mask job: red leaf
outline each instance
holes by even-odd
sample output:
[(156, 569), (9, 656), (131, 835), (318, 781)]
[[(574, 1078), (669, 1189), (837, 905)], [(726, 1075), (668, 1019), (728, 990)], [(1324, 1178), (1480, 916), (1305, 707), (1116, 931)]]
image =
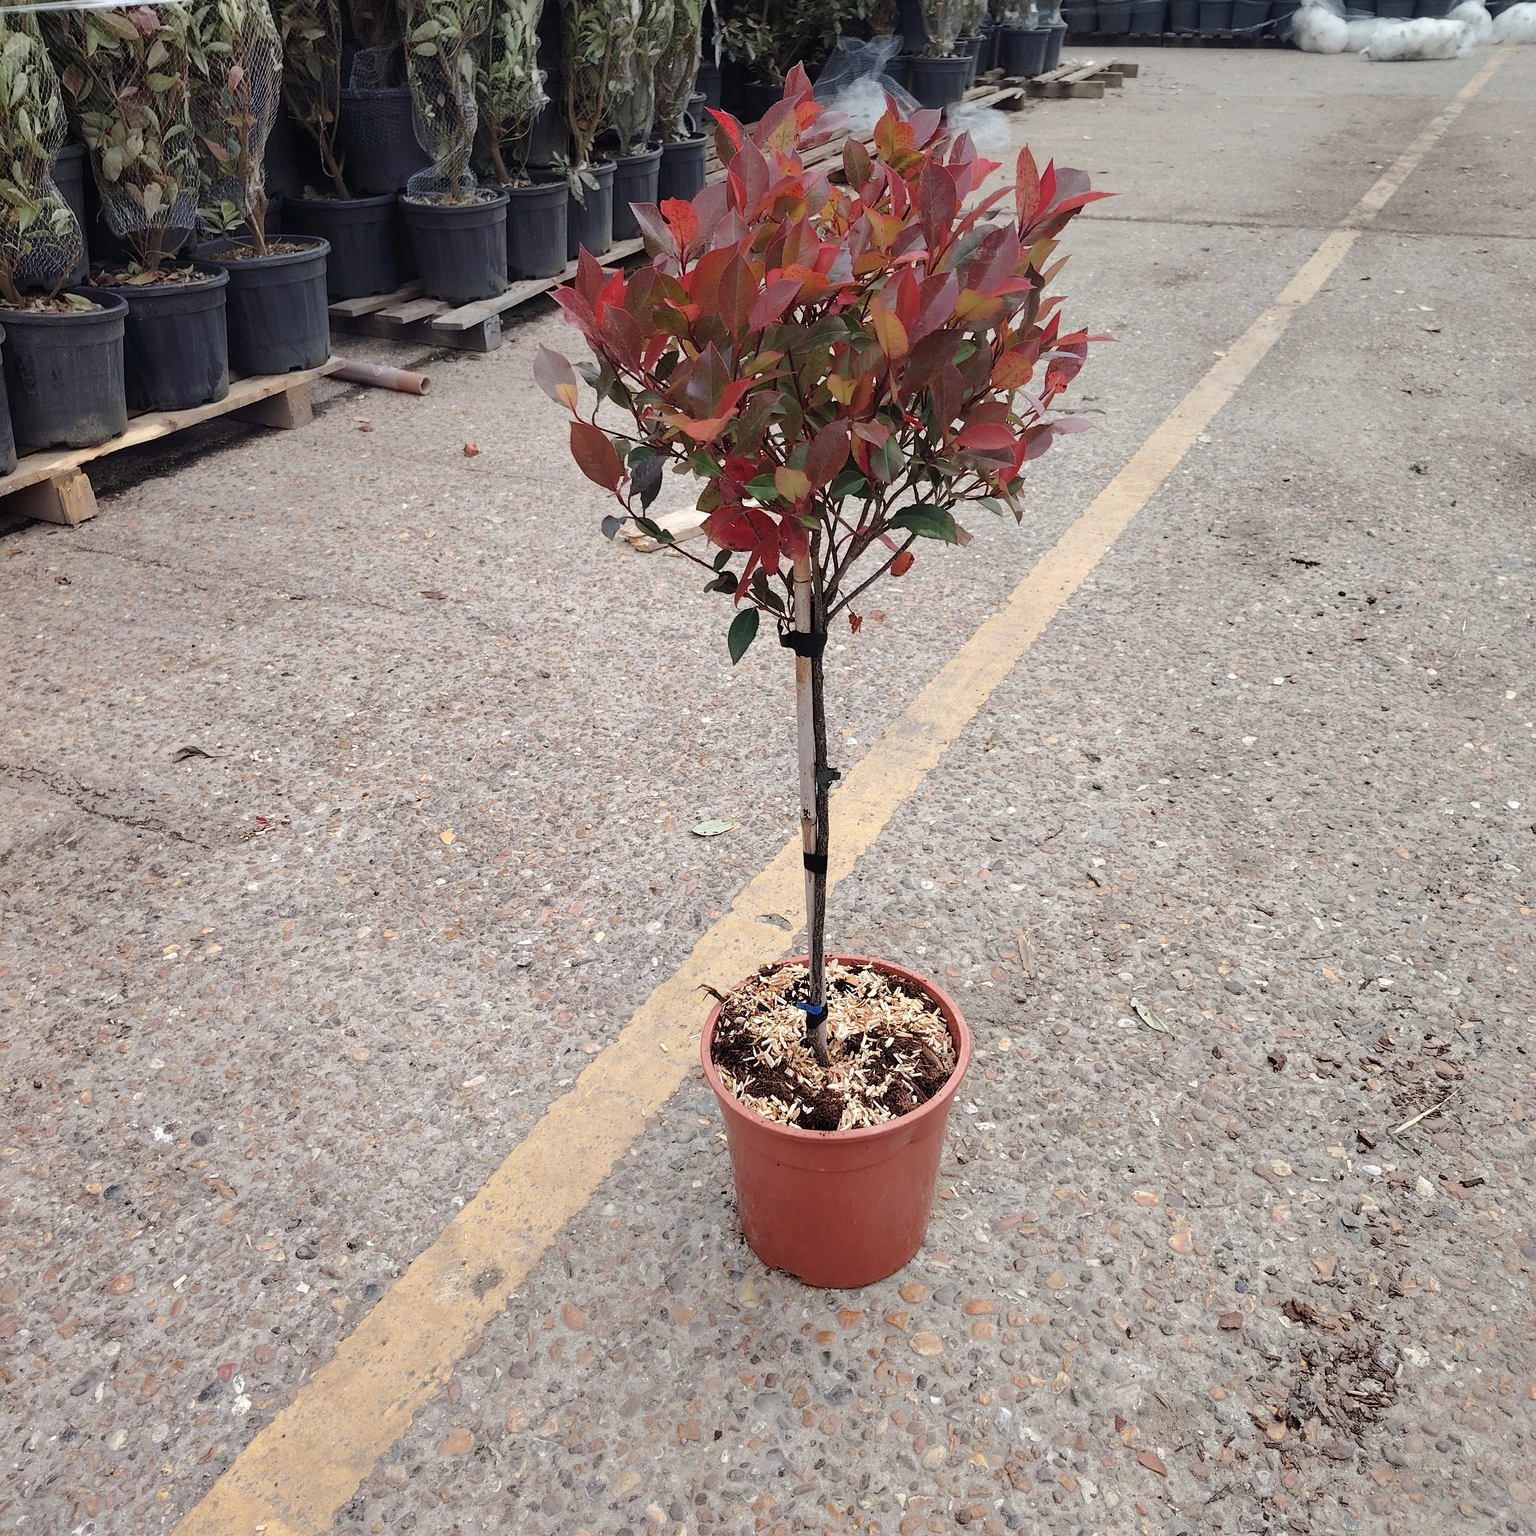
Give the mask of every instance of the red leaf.
[(670, 198), (663, 201), (659, 211), (669, 227), (679, 248), (684, 251), (694, 243), (699, 233), (699, 214), (692, 203), (676, 198)]
[(608, 490), (616, 492), (625, 474), (618, 455), (606, 434), (595, 425), (579, 421), (572, 421), (570, 443), (572, 454), (578, 466), (589, 479)]
[(1040, 176), (1031, 152), (1026, 146), (1021, 148), (1017, 158), (1014, 190), (1018, 224), (1021, 229), (1027, 229), (1040, 205)]
[(890, 565), (890, 575), (894, 577), (901, 577), (914, 565), (914, 557), (910, 551), (903, 551), (897, 555)]
[(958, 446), (977, 450), (1011, 452), (1016, 444), (1015, 434), (1002, 424), (984, 423), (970, 424), (960, 432), (955, 440)]
[(573, 369), (565, 357), (541, 345), (534, 361), (533, 374), (536, 384), (554, 401), (575, 412), (579, 393), (577, 378)]
[(847, 422), (836, 421), (821, 429), (808, 447), (806, 454), (805, 471), (813, 487), (819, 490), (830, 484), (846, 463), (849, 451), (849, 431)]
[(797, 278), (779, 278), (768, 283), (752, 305), (748, 321), (749, 326), (754, 330), (760, 330), (777, 321), (797, 296), (801, 287), (801, 280)]

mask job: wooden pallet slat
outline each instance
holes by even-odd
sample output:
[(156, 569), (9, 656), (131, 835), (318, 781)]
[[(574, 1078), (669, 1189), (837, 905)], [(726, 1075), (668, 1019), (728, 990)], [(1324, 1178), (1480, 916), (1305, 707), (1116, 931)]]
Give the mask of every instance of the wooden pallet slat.
[(317, 368), (286, 374), (237, 378), (223, 399), (179, 411), (145, 412), (132, 416), (125, 432), (107, 442), (85, 448), (44, 450), (21, 457), (10, 474), (0, 479), (0, 517), (17, 516), (75, 526), (97, 514), (93, 487), (82, 466), (104, 456), (150, 442), (224, 415), (284, 430), (306, 425), (313, 417), (311, 386), (314, 380), (336, 371), (344, 360), (333, 357)]

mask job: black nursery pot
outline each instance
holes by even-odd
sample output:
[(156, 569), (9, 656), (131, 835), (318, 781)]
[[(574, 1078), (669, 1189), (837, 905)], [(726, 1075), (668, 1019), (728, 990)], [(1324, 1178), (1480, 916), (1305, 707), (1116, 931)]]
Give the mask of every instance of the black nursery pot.
[(1169, 0), (1169, 24), (1172, 31), (1179, 34), (1194, 34), (1198, 29), (1201, 0)]
[(1131, 31), (1132, 11), (1132, 0), (1098, 0), (1097, 15), (1097, 27), (1100, 34), (1109, 35), (1123, 35)]
[(1230, 32), (1232, 26), (1233, 0), (1199, 0), (1199, 31), (1202, 36), (1213, 36)]
[(1133, 0), (1130, 32), (1135, 35), (1160, 35), (1164, 30), (1167, 8), (1167, 0)]
[(641, 231), (632, 211), (632, 204), (655, 204), (658, 200), (658, 182), (663, 150), (657, 148), (638, 155), (620, 156), (616, 158), (612, 198), (613, 202), (612, 231), (614, 241), (639, 238)]
[[(583, 247), (596, 257), (606, 254), (613, 242), (613, 212), (615, 165), (611, 160), (587, 166), (585, 173), (597, 181), (597, 187), (583, 183), (581, 200), (571, 191), (567, 211), (567, 259), (575, 261)], [(562, 172), (533, 170), (531, 174), (536, 182), (558, 180), (569, 187), (569, 181)]]
[(548, 99), (530, 129), (526, 164), (539, 167), (553, 166), (568, 155), (570, 150), (570, 138), (561, 107), (562, 94), (558, 75), (552, 74), (546, 85)]
[(345, 153), (346, 176), (352, 189), (367, 197), (403, 190), (411, 175), (431, 164), (431, 158), (420, 146), (415, 136), (409, 86), (370, 90), (343, 89), (340, 94), (339, 136)]
[(1045, 70), (1049, 71), (1058, 67), (1061, 61), (1062, 48), (1067, 34), (1066, 22), (1056, 22), (1048, 29), (1050, 34), (1046, 49)]
[(80, 257), (65, 279), (67, 284), (78, 284), (87, 276), (90, 264), (86, 226), (85, 172), (87, 152), (84, 146), (76, 143), (66, 143), (55, 158), (51, 174), (57, 188), (75, 215), (82, 238)]
[(1063, 6), (1062, 17), (1070, 33), (1075, 34), (1092, 33), (1097, 28), (1097, 3), (1074, 3)]
[(957, 57), (939, 58), (920, 57), (912, 63), (910, 90), (924, 108), (937, 109), (957, 103), (963, 99), (972, 64), (969, 54)]
[(212, 242), (198, 248), (198, 258), (216, 260), (228, 270), (227, 323), (230, 368), (239, 375), (271, 375), (318, 367), (330, 354), (326, 267), (329, 247), (324, 238), (298, 237), (285, 242), (303, 247), (299, 251), (237, 257), (231, 252), (245, 248), (230, 240)]
[(435, 203), (402, 196), (399, 205), (411, 235), (424, 293), (452, 304), (463, 304), (498, 295), (506, 289), (508, 280), (508, 248), (506, 226), (508, 201), (505, 189), (483, 189), (475, 201), (464, 203)]
[(1448, 15), (1456, 0), (1417, 0), (1413, 14), (1415, 18), (1444, 18)]
[(761, 120), (772, 106), (782, 99), (784, 88), (780, 85), (748, 81), (744, 88), (744, 120), (749, 123), (755, 123)]
[(1051, 37), (1050, 28), (1004, 28), (1002, 35), (1003, 72), (1006, 78), (1032, 78), (1042, 73), (1046, 67), (1046, 56)]
[(126, 305), (118, 296), (74, 289), (99, 308), (58, 314), (5, 311), (4, 379), (10, 410), (10, 422), (17, 450), (23, 453), (55, 447), (74, 448), (95, 446), (121, 434), (128, 426), (123, 367)]
[(352, 199), (295, 199), (285, 204), (284, 220), (287, 233), (323, 239), (330, 247), (326, 263), (327, 292), (332, 301), (390, 293), (401, 285), (396, 254), (397, 221), (395, 193), (388, 193), (372, 197)]
[(17, 456), (6, 397), (3, 362), (5, 335), (4, 330), (0, 327), (0, 477), (9, 474), (16, 466)]
[(714, 64), (701, 64), (696, 77), (696, 89), (704, 94), (706, 107), (721, 108), (721, 71), (719, 66)]
[(569, 194), (568, 182), (561, 180), (506, 189), (508, 200), (506, 219), (507, 275), (513, 281), (554, 276), (562, 272), (567, 262), (567, 225)]
[(183, 410), (226, 397), (230, 385), (225, 301), (230, 278), (224, 267), (197, 260), (190, 265), (207, 279), (196, 283), (92, 287), (91, 293), (114, 295), (128, 305), (124, 333), (124, 386), (128, 408), (134, 412)]
[(705, 186), (705, 170), (708, 139), (701, 133), (689, 139), (666, 143), (662, 146), (657, 189), (657, 202), (675, 199), (690, 201)]
[(1270, 0), (1234, 0), (1232, 21), (1233, 31), (1244, 32), (1259, 28), (1268, 21), (1270, 12)]

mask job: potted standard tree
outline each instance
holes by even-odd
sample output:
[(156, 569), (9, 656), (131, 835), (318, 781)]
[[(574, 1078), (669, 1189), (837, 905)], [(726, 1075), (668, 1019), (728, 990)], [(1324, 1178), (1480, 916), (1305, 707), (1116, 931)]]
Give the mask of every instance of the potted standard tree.
[[(76, 436), (91, 424), (76, 417), (62, 389), (72, 385), (74, 349), (63, 337), (91, 342), (101, 349), (100, 360), (110, 366), (112, 348), (104, 344), (103, 329), (115, 331), (120, 358), (122, 323), (121, 309), (109, 323), (100, 305), (76, 293), (60, 295), (60, 289), (75, 270), (82, 242), (79, 224), (51, 175), (66, 130), (57, 77), (32, 13), (0, 12), (0, 320), (16, 334), (9, 349), (0, 326), (0, 474), (9, 473), (16, 463), (16, 439), (7, 407), (5, 378), (12, 376), (23, 442), (40, 438), (44, 447), (53, 435), (46, 421), (62, 408), (72, 417), (63, 424), (67, 436)], [(110, 421), (96, 423), (97, 428), (115, 425), (122, 408), (121, 384), (108, 402)], [(71, 317), (101, 316), (72, 327)], [(49, 347), (50, 333), (62, 343)], [(39, 387), (49, 398), (38, 402)]]
[(490, 182), (507, 192), (507, 261), (510, 280), (551, 277), (565, 267), (568, 190), (563, 181), (537, 184), (530, 181), (526, 169), (533, 125), (547, 102), (544, 73), (537, 63), (539, 25), (545, 0), (492, 0), (490, 21), (484, 35), (475, 80), (481, 141), (490, 164)]
[(650, 143), (656, 112), (655, 68), (671, 37), (674, 0), (639, 0), (639, 17), (628, 59), (627, 88), (614, 95), (609, 125), (618, 138), (613, 197), (613, 239), (631, 240), (641, 233), (631, 208), (636, 203), (656, 203), (662, 149)]
[(195, 0), (192, 10), (193, 106), (213, 222), (224, 226), (227, 233), (199, 247), (199, 255), (217, 260), (228, 272), (227, 325), (230, 368), (243, 375), (277, 374), (319, 366), (329, 355), (327, 240), (312, 235), (268, 240), (263, 165), (267, 139), (277, 113), (283, 52), (268, 0)]
[(674, 0), (670, 35), (655, 68), (656, 124), (662, 143), (657, 195), (659, 200), (674, 198), (691, 199), (704, 185), (707, 150), (707, 138), (689, 119), (688, 112), (700, 66), (703, 0)]
[(612, 119), (614, 99), (628, 89), (627, 61), (640, 19), (640, 0), (560, 0), (562, 27), (562, 58), (565, 113), (572, 143), (571, 161), (558, 172), (569, 182), (567, 257), (574, 260), (582, 248), (598, 256), (607, 253), (613, 241), (613, 192), (615, 165), (611, 158), (597, 159), (595, 147), (599, 134)]
[[(703, 1029), (703, 1068), (724, 1109), (744, 1235), (764, 1261), (821, 1286), (861, 1286), (897, 1269), (918, 1249), (928, 1220), (948, 1108), (967, 1064), (969, 1038), (958, 1008), (930, 981), (895, 963), (825, 954), (830, 787), (840, 775), (829, 761), (822, 654), (833, 621), (862, 622), (854, 605), (875, 582), (910, 570), (917, 541), (969, 542), (955, 514), (967, 504), (1023, 519), (1023, 465), (1081, 423), (1056, 411), (1093, 338), (1062, 329), (1057, 297), (1045, 295), (1060, 231), (1094, 197), (1084, 172), (1037, 168), (1027, 149), (1019, 153), (1014, 186), (979, 195), (992, 164), (943, 132), (937, 110), (880, 119), (873, 160), (856, 139), (843, 146), (844, 187), (801, 160), (829, 127), (800, 68), (752, 136), (717, 112), (717, 147), (728, 178), (692, 200), (639, 211), (654, 260), (630, 276), (606, 273), (589, 256), (556, 298), (597, 358), (582, 369), (598, 400), (584, 414), (577, 375), (563, 357), (541, 348), (534, 376), (571, 415), (571, 450), (580, 469), (621, 503), (603, 529), (611, 538), (627, 521), (699, 566), (738, 609), (726, 636), (733, 661), (743, 657), (766, 617), (794, 657), (809, 957), (767, 966), (718, 1003)], [(646, 515), (668, 464), (699, 477), (712, 557), (693, 553)], [(606, 403), (625, 424), (611, 431), (594, 419)]]
[(122, 371), (125, 306), (120, 299), (62, 287), (77, 270), (83, 239), (79, 223), (53, 179), (53, 167), (64, 138), (66, 117), (59, 80), (34, 14), (9, 10), (0, 14), (0, 320), (4, 329), (3, 366), (8, 408), (0, 414), (0, 471), (12, 468), (17, 450), (93, 446), (123, 432), (127, 421)]
[(478, 119), (474, 82), (476, 49), (489, 21), (489, 0), (405, 0), (407, 70), (420, 142), (431, 150), (432, 165), (410, 177), (400, 205), (410, 234), (425, 293), (456, 305), (495, 296), (507, 288), (507, 192), (501, 187), (481, 187), (471, 169)]
[(408, 74), (405, 33), (408, 23), (405, 0), (347, 0), (346, 14), (350, 36), (342, 54), (342, 88), (340, 96), (340, 138), (350, 168), (349, 175), (354, 190), (365, 196), (404, 191), (411, 176), (431, 164), (430, 137), (423, 143)]
[(924, 107), (942, 108), (960, 101), (964, 95), (973, 64), (969, 52), (957, 52), (956, 43), (964, 8), (962, 0), (923, 0), (922, 11), (928, 45), (923, 55), (913, 61), (910, 78), (910, 90)]
[(283, 211), (285, 232), (324, 239), (329, 246), (326, 267), (327, 293), (335, 301), (391, 292), (400, 285), (396, 249), (396, 188), (369, 196), (355, 196), (347, 175), (347, 155), (340, 137), (343, 33), (339, 0), (278, 0), (277, 15), (283, 55), (283, 99), (291, 116), (315, 141), (328, 186), (304, 188), (303, 196), (286, 199)]

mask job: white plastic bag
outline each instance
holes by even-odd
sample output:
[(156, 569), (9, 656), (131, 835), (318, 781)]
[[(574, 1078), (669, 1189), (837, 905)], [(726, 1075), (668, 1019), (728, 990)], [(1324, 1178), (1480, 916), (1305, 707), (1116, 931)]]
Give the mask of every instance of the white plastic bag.
[(1449, 12), (1449, 19), (1463, 22), (1472, 29), (1475, 42), (1481, 44), (1489, 41), (1493, 30), (1493, 18), (1481, 0), (1464, 0)]
[(900, 37), (878, 37), (866, 40), (842, 37), (818, 77), (814, 90), (816, 101), (848, 116), (850, 133), (867, 138), (886, 109), (888, 94), (906, 114), (918, 109), (921, 103), (883, 72), (889, 62), (904, 46)]
[(1471, 28), (1463, 22), (1440, 18), (1420, 19), (1381, 22), (1364, 55), (1374, 61), (1416, 61), (1457, 58), (1471, 51), (1474, 46), (1474, 36)]
[(1349, 28), (1342, 16), (1324, 5), (1309, 3), (1297, 10), (1291, 18), (1291, 38), (1302, 51), (1323, 54), (1336, 54), (1344, 52), (1348, 42)]
[(1491, 39), (1495, 44), (1536, 43), (1536, 4), (1531, 0), (1523, 0), (1508, 8), (1492, 21)]

